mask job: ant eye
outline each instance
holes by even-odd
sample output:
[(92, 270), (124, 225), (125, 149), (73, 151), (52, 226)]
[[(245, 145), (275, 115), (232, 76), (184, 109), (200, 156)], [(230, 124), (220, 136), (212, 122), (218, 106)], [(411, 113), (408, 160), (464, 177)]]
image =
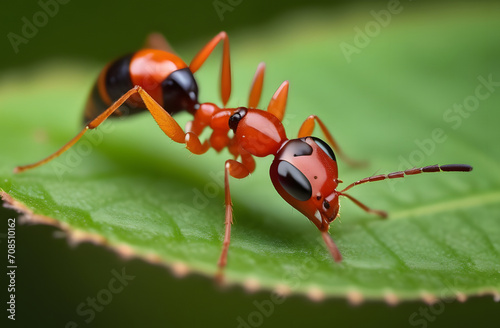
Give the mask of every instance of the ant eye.
[(306, 156), (311, 155), (313, 151), (313, 148), (306, 142), (302, 139), (296, 139), (289, 141), (290, 142), (286, 145), (287, 147), (286, 152), (291, 152), (293, 153), (293, 157)]
[(327, 143), (320, 139), (316, 137), (311, 137), (316, 144), (334, 161), (336, 161), (336, 158), (334, 153), (330, 146)]
[(328, 201), (325, 200), (323, 203), (324, 208), (327, 210), (330, 208), (330, 203), (329, 205)]
[(313, 148), (306, 141), (305, 143), (305, 138), (299, 138), (301, 139), (297, 139), (289, 140), (281, 150), (279, 155), (283, 158), (287, 158), (304, 156), (308, 156), (312, 154), (313, 152)]
[(280, 161), (277, 169), (278, 177), (279, 182), (286, 192), (296, 199), (302, 201), (306, 201), (311, 197), (312, 193), (312, 188), (310, 183), (303, 173), (293, 165), (286, 161)]
[(246, 108), (242, 107), (241, 107), (237, 109), (237, 110), (229, 119), (229, 126), (235, 133), (237, 128), (239, 122), (246, 114), (247, 113)]

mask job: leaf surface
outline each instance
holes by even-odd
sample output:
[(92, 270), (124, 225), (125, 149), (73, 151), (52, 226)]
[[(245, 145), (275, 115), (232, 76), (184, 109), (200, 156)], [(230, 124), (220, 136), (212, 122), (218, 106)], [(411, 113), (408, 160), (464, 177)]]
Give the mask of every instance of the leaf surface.
[[(473, 172), (429, 174), (355, 187), (350, 194), (371, 206), (389, 211), (389, 220), (381, 220), (362, 211), (346, 199), (342, 199), (341, 215), (330, 231), (345, 259), (341, 264), (333, 263), (316, 228), (282, 200), (273, 188), (267, 173), (272, 158), (257, 159), (257, 171), (245, 180), (231, 180), (235, 219), (226, 274), (227, 282), (307, 294), (314, 298), (346, 295), (354, 303), (364, 298), (396, 300), (473, 295), (488, 293), (498, 294), (500, 283), (500, 160), (498, 124), (500, 117), (500, 74), (497, 35), (500, 23), (495, 15), (469, 15), (465, 12), (460, 15), (433, 17), (422, 27), (419, 20), (395, 21), (348, 57), (344, 49), (356, 46), (353, 27), (364, 27), (370, 18), (363, 16), (350, 21), (336, 22), (320, 16), (312, 22), (301, 22), (301, 31), (279, 29), (259, 39), (240, 35), (231, 36), (234, 83), (230, 106), (245, 105), (251, 77), (260, 59), (267, 62), (262, 108), (283, 79), (290, 80), (290, 95), (284, 123), (289, 137), (295, 136), (302, 121), (311, 113), (321, 117), (349, 156), (370, 161), (369, 168), (353, 169), (339, 162), (339, 178), (348, 183), (374, 174), (387, 173), (416, 166), (465, 162), (474, 166)], [(55, 151), (79, 131), (82, 105), (99, 68), (60, 64), (4, 77), (0, 94), (0, 187), (16, 205), (39, 216), (50, 218), (75, 238), (91, 238), (126, 254), (136, 255), (171, 267), (178, 272), (194, 271), (213, 276), (221, 249), (224, 227), (223, 164), (229, 155), (226, 151), (195, 156), (163, 135), (148, 114), (126, 120), (114, 119), (88, 134), (68, 152), (47, 165), (15, 176), (11, 171), (15, 166), (34, 162)], [(218, 102), (219, 96), (214, 77), (218, 77), (218, 60), (212, 60), (198, 74), (202, 101)], [(176, 117), (183, 125), (190, 117), (181, 114)], [(194, 44), (181, 53), (195, 54)]]

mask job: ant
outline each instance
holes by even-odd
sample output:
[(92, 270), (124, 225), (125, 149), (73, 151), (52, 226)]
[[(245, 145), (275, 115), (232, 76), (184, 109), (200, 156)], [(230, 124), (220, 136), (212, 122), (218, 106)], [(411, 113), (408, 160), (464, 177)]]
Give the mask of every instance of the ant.
[[(355, 186), (366, 183), (430, 172), (471, 171), (472, 167), (464, 164), (434, 165), (368, 177), (352, 183), (341, 191), (337, 191), (338, 184), (342, 182), (338, 177), (337, 161), (333, 150), (352, 166), (360, 163), (348, 159), (343, 153), (326, 126), (317, 116), (311, 115), (303, 122), (296, 139), (288, 139), (281, 121), (284, 117), (289, 86), (288, 81), (283, 82), (272, 97), (266, 111), (257, 108), (261, 96), (265, 67), (263, 63), (259, 64), (253, 80), (247, 107), (225, 108), (231, 92), (231, 82), (229, 48), (229, 40), (225, 32), (219, 32), (194, 58), (188, 66), (171, 51), (166, 40), (156, 34), (149, 36), (147, 43), (150, 47), (118, 59), (107, 66), (101, 73), (89, 97), (83, 117), (88, 122), (82, 131), (56, 152), (36, 163), (14, 168), (16, 173), (37, 167), (58, 156), (75, 144), (87, 130), (96, 128), (110, 116), (129, 115), (148, 110), (167, 137), (176, 142), (185, 144), (187, 149), (195, 154), (204, 154), (210, 147), (219, 152), (227, 147), (234, 159), (225, 160), (225, 232), (221, 254), (218, 263), (218, 277), (222, 277), (223, 268), (226, 266), (233, 220), (229, 178), (243, 179), (255, 170), (255, 157), (275, 156), (270, 168), (270, 174), (273, 185), (282, 198), (312, 221), (320, 231), (326, 245), (334, 260), (339, 263), (343, 258), (328, 231), (330, 224), (337, 218), (339, 210), (339, 197), (344, 195), (365, 211), (386, 218), (387, 212), (370, 208), (346, 192)], [(212, 103), (198, 103), (198, 87), (193, 76), (221, 40), (223, 44), (221, 81), (222, 108)], [(195, 116), (184, 131), (171, 116), (183, 109)], [(327, 141), (311, 136), (317, 122)], [(198, 137), (207, 128), (212, 129), (211, 136), (202, 143)], [(127, 112), (122, 105), (129, 106)]]

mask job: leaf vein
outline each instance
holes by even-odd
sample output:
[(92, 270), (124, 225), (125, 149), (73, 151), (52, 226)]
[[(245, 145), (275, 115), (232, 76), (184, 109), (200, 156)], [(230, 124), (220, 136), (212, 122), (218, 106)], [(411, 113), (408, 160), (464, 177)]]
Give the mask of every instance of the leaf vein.
[(391, 220), (406, 218), (414, 216), (420, 216), (440, 213), (454, 210), (473, 208), (488, 204), (500, 202), (500, 191), (493, 192), (477, 195), (464, 197), (447, 201), (435, 203), (430, 205), (416, 207), (396, 212), (390, 216)]

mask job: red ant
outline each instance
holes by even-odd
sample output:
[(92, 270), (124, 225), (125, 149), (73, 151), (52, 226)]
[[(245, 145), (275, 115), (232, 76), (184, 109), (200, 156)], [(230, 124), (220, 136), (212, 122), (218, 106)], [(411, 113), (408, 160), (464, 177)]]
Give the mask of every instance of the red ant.
[[(315, 115), (309, 116), (301, 126), (297, 139), (288, 139), (281, 121), (285, 112), (289, 83), (284, 81), (272, 97), (266, 111), (256, 109), (261, 96), (265, 66), (260, 64), (254, 77), (249, 98), (248, 107), (224, 108), (229, 98), (231, 89), (229, 42), (226, 32), (221, 32), (198, 53), (188, 67), (180, 58), (170, 52), (166, 41), (157, 35), (150, 36), (148, 43), (157, 49), (144, 49), (113, 62), (104, 69), (90, 95), (85, 112), (85, 119), (89, 121), (83, 130), (59, 150), (48, 157), (34, 164), (16, 167), (14, 172), (21, 172), (41, 165), (58, 156), (75, 144), (88, 129), (94, 129), (111, 115), (126, 115), (148, 110), (164, 133), (177, 143), (185, 143), (188, 150), (196, 154), (205, 153), (210, 147), (219, 152), (226, 147), (235, 158), (225, 161), (225, 233), (222, 250), (218, 263), (220, 275), (226, 264), (232, 220), (232, 206), (229, 184), (229, 177), (240, 179), (248, 176), (255, 168), (254, 156), (261, 157), (271, 155), (275, 157), (270, 169), (271, 180), (278, 193), (291, 205), (302, 213), (317, 226), (334, 260), (341, 261), (342, 257), (328, 231), (331, 223), (339, 214), (339, 196), (347, 197), (364, 210), (386, 218), (386, 212), (370, 208), (345, 192), (355, 186), (363, 183), (403, 177), (424, 172), (471, 171), (472, 167), (464, 164), (436, 165), (368, 177), (355, 182), (340, 191), (336, 190), (339, 182), (336, 157), (328, 142), (337, 153), (345, 158), (324, 123)], [(222, 59), (221, 92), (223, 109), (212, 103), (199, 103), (197, 98), (198, 88), (192, 74), (197, 71), (220, 41), (224, 42)], [(187, 124), (186, 133), (170, 115), (185, 109), (195, 117)], [(198, 137), (207, 126), (213, 129), (210, 138), (202, 143)], [(328, 143), (311, 135), (317, 122)], [(123, 112), (122, 105), (128, 105), (130, 112)], [(234, 134), (231, 138), (228, 134), (231, 129)], [(357, 163), (347, 160), (352, 166)]]

